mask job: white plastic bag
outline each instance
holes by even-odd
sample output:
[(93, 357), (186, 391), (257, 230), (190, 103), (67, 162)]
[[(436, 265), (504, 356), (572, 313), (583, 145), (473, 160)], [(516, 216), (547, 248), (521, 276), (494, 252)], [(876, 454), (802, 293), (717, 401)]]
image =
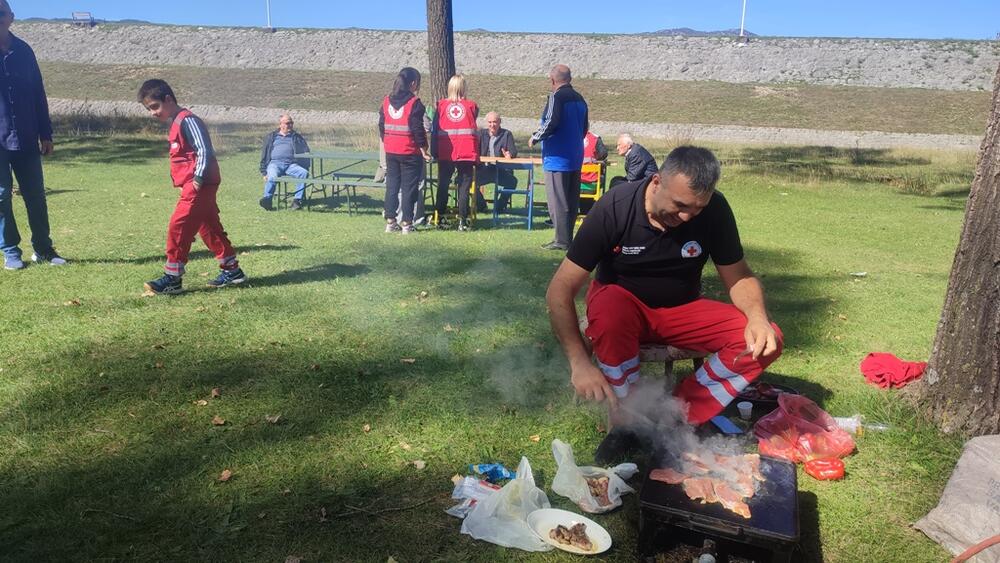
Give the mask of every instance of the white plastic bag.
[[(588, 466), (578, 467), (575, 463), (572, 447), (558, 439), (552, 441), (552, 449), (558, 468), (552, 483), (553, 491), (572, 500), (584, 511), (590, 513), (604, 513), (622, 505), (621, 495), (636, 492), (624, 482), (639, 471), (635, 463), (624, 463), (610, 469)], [(606, 483), (606, 495), (595, 496), (592, 492), (592, 486), (588, 483), (588, 479), (603, 491)]]
[(548, 551), (554, 549), (533, 532), (527, 523), (527, 515), (536, 510), (551, 506), (544, 492), (535, 485), (530, 465), (526, 457), (522, 457), (516, 472), (517, 476), (498, 491), (477, 502), (470, 513), (463, 520), (461, 532), (474, 538), (507, 547), (512, 547), (529, 551)]
[(448, 514), (460, 518), (465, 518), (472, 510), (478, 502), (498, 492), (501, 487), (476, 478), (477, 477), (467, 476), (463, 478), (457, 476), (452, 480), (456, 483), (451, 497), (462, 502), (444, 511)]

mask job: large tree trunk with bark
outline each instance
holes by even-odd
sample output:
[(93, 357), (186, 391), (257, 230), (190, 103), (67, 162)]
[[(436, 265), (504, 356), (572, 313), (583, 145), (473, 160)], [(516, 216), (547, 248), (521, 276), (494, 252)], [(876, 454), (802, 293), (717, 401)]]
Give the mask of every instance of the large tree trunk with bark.
[(910, 392), (919, 408), (947, 432), (959, 432), (973, 436), (1000, 433), (1000, 69), (998, 67), (986, 134), (980, 149), (976, 173), (967, 203), (964, 225), (952, 268), (944, 305), (927, 371), (922, 381)]
[(428, 80), (424, 80), (424, 85), (428, 86), (433, 98), (426, 102), (432, 107), (437, 100), (447, 96), (447, 84), (449, 80), (455, 73), (455, 66), (452, 9), (452, 0), (427, 0), (428, 51), (430, 75)]

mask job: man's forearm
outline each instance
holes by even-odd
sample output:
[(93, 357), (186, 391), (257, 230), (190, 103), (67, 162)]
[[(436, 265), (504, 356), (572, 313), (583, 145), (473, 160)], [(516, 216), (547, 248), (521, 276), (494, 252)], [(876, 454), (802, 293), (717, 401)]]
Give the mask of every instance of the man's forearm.
[(763, 288), (759, 280), (754, 276), (749, 276), (738, 281), (730, 290), (730, 297), (734, 305), (746, 316), (748, 320), (768, 320), (764, 297)]
[(572, 294), (565, 291), (550, 291), (547, 299), (549, 310), (550, 322), (554, 332), (561, 345), (569, 363), (573, 365), (581, 361), (585, 362), (589, 361), (589, 355), (579, 329), (579, 321)]

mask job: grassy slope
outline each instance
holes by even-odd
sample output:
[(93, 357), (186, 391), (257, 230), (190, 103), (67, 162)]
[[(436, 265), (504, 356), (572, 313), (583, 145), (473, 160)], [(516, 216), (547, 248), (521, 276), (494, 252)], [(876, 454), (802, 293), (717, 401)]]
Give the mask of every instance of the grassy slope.
[[(165, 224), (176, 193), (167, 187), (162, 142), (141, 137), (65, 138), (46, 168), (55, 241), (74, 264), (61, 270), (41, 267), (0, 275), (0, 342), (0, 506), (0, 540), (6, 560), (279, 561), (291, 553), (314, 561), (519, 561), (572, 561), (563, 553), (527, 554), (472, 541), (458, 533), (459, 522), (442, 512), (451, 504), (449, 478), (471, 462), (499, 460), (511, 465), (527, 454), (544, 484), (555, 474), (548, 443), (556, 436), (570, 442), (585, 463), (599, 440), (599, 409), (574, 406), (560, 353), (548, 327), (542, 293), (559, 257), (537, 248), (551, 233), (518, 229), (388, 236), (375, 213), (350, 218), (341, 213), (262, 213), (257, 206), (256, 154), (232, 150), (223, 157), (222, 215), (253, 284), (229, 291), (194, 291), (176, 298), (141, 298), (141, 282), (159, 274)], [(969, 179), (971, 156), (828, 151), (804, 149), (778, 155), (757, 149), (723, 148), (727, 166), (722, 188), (736, 210), (749, 260), (767, 284), (771, 310), (786, 334), (787, 353), (771, 370), (773, 380), (796, 385), (837, 415), (858, 412), (892, 423), (894, 431), (862, 438), (842, 483), (822, 483), (800, 477), (804, 560), (940, 562), (946, 554), (908, 525), (934, 505), (959, 453), (960, 440), (937, 435), (890, 394), (865, 385), (856, 366), (868, 351), (887, 350), (911, 360), (927, 356), (961, 220), (965, 194), (949, 184), (931, 186), (928, 195), (910, 195), (869, 178), (925, 169), (927, 177)], [(633, 496), (622, 511), (598, 518), (614, 536), (617, 547), (601, 560), (632, 561), (637, 513)], [(195, 288), (215, 266), (198, 242), (186, 283)], [(428, 501), (410, 511), (336, 518), (352, 506), (376, 510)], [(795, 170), (767, 164), (772, 159), (801, 163)], [(214, 482), (226, 467), (236, 474), (228, 484)], [(264, 416), (281, 413), (284, 424), (268, 425)], [(227, 419), (225, 427), (209, 423), (214, 414)], [(208, 399), (212, 387), (222, 387), (222, 398)], [(570, 504), (549, 492), (556, 507)], [(408, 462), (426, 460), (423, 472)]]
[[(579, 78), (573, 82), (588, 99), (593, 119), (623, 121), (712, 124), (925, 133), (982, 134), (990, 93), (908, 89), (798, 85), (764, 85), (705, 82), (638, 80), (628, 81)], [(297, 109), (375, 111), (393, 76), (383, 73), (296, 70), (278, 73), (273, 70), (257, 70), (121, 65), (86, 65), (45, 61), (42, 65), (49, 96), (79, 99), (132, 101), (142, 80), (157, 76), (168, 80), (185, 102)], [(484, 111), (497, 109), (503, 116), (538, 117), (546, 94), (547, 82), (538, 78), (505, 76), (469, 76), (470, 94)]]

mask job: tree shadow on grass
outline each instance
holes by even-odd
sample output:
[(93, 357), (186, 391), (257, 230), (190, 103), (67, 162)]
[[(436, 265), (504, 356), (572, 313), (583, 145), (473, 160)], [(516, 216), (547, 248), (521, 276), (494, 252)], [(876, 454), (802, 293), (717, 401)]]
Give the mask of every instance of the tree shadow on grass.
[(361, 276), (370, 273), (371, 269), (365, 264), (350, 264), (328, 263), (330, 264), (317, 265), (295, 270), (285, 271), (274, 275), (259, 277), (252, 277), (247, 283), (247, 288), (271, 287), (306, 283)]
[[(166, 261), (165, 255), (157, 255), (133, 258), (129, 257), (121, 258), (74, 259), (73, 263), (92, 264), (127, 264), (140, 265), (152, 263), (161, 263)], [(266, 244), (257, 246), (242, 247), (242, 250), (247, 252), (266, 251), (277, 251), (296, 250), (300, 247), (293, 245), (279, 245)], [(215, 254), (205, 248), (192, 251), (189, 254), (189, 262), (200, 259), (215, 259)]]
[(133, 164), (167, 157), (167, 144), (165, 139), (154, 139), (146, 137), (121, 136), (99, 137), (85, 137), (74, 137), (60, 143), (55, 151), (48, 159), (63, 166), (84, 165), (105, 165), (111, 162), (129, 162)]
[(754, 147), (742, 149), (734, 159), (726, 159), (732, 164), (744, 166), (751, 174), (774, 175), (790, 182), (799, 182), (803, 180), (837, 181), (866, 184), (886, 184), (901, 193), (923, 196), (937, 195), (937, 190), (940, 186), (953, 184), (958, 180), (971, 182), (972, 170), (959, 172), (935, 166), (928, 158), (897, 156), (887, 149), (848, 149), (815, 146), (789, 147)]

